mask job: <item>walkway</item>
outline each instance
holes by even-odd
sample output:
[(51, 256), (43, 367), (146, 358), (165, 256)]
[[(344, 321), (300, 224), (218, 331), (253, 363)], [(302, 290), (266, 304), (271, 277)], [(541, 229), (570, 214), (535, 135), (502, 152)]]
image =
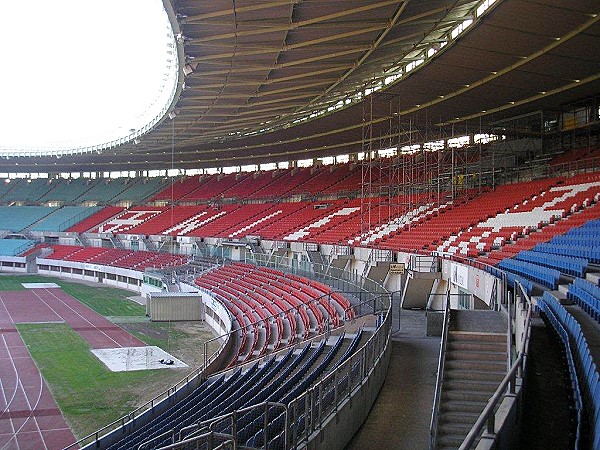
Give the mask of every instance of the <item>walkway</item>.
[[(439, 337), (427, 337), (425, 311), (401, 310), (400, 315), (400, 330), (393, 335), (390, 364), (384, 385), (366, 421), (348, 445), (345, 450), (361, 450), (371, 448), (402, 450), (427, 449), (429, 444), (429, 429), (436, 378), (439, 350)], [(398, 310), (396, 306), (393, 330), (398, 330)]]

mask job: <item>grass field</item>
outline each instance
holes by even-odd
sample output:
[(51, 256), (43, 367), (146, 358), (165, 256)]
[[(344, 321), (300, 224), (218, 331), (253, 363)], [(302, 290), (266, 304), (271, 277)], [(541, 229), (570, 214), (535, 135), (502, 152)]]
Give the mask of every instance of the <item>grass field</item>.
[(25, 290), (20, 283), (53, 282), (60, 286), (64, 291), (95, 311), (101, 315), (106, 316), (144, 316), (146, 309), (142, 306), (126, 298), (135, 294), (125, 290), (115, 288), (100, 286), (90, 286), (86, 284), (66, 281), (58, 278), (33, 275), (8, 275), (6, 276), (0, 276), (0, 291), (4, 291)]
[(174, 377), (174, 371), (164, 370), (125, 372), (111, 372), (91, 353), (87, 342), (66, 324), (19, 324), (17, 328), (50, 388), (63, 414), (78, 437), (82, 437), (121, 417), (132, 410), (140, 401), (140, 389), (132, 389), (132, 386), (143, 387), (150, 383), (154, 384), (161, 379), (170, 383), (181, 376)]
[(21, 283), (36, 282), (53, 282), (61, 286), (63, 290), (103, 316), (107, 317), (149, 345), (156, 345), (189, 364), (190, 369), (168, 369), (112, 373), (91, 353), (88, 343), (66, 324), (18, 324), (17, 328), (50, 388), (62, 412), (78, 439), (91, 433), (128, 413), (179, 381), (202, 362), (202, 343), (213, 337), (207, 326), (201, 323), (152, 323), (145, 316), (145, 308), (128, 299), (134, 293), (114, 288), (65, 281), (57, 278), (37, 276), (2, 276), (0, 278), (0, 290), (23, 290)]

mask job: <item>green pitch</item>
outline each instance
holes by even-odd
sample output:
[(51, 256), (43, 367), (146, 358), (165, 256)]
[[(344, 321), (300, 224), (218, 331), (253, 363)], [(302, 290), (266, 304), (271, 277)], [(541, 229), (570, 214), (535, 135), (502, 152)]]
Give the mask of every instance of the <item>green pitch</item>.
[(11, 275), (4, 275), (0, 277), (0, 291), (5, 291), (24, 290), (22, 283), (37, 283), (52, 282), (57, 284), (67, 293), (103, 316), (144, 316), (145, 312), (144, 307), (129, 300), (127, 297), (135, 295), (128, 291), (111, 287), (97, 286), (92, 287), (85, 284), (66, 281), (58, 278), (30, 275), (17, 276)]
[[(81, 438), (122, 417), (181, 380), (191, 369), (172, 369), (123, 372), (111, 372), (91, 353), (89, 344), (66, 324), (18, 324), (17, 328), (28, 349), (47, 383), (60, 409), (76, 436)], [(182, 348), (198, 348), (198, 353), (202, 352), (201, 342), (212, 337), (210, 332), (200, 338), (182, 331), (171, 323), (152, 323), (145, 315), (145, 308), (128, 299), (133, 293), (119, 289), (65, 281), (57, 278), (32, 275), (17, 276), (3, 274), (0, 278), (0, 291), (25, 290), (20, 283), (55, 282), (66, 292), (95, 311), (121, 326), (149, 345), (156, 345), (169, 352), (176, 352)]]
[(132, 410), (139, 401), (147, 383), (170, 375), (168, 371), (110, 372), (90, 351), (89, 344), (66, 324), (20, 324), (17, 328), (48, 385), (63, 414), (78, 437), (82, 437), (118, 419)]

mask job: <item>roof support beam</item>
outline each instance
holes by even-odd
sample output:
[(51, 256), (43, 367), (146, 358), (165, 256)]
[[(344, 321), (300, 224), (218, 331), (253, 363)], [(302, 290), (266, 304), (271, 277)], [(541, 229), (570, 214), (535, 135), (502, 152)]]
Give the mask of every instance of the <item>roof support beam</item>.
[[(353, 15), (368, 11), (377, 9), (398, 3), (398, 0), (386, 0), (377, 3), (369, 4), (358, 7), (345, 10), (297, 22), (290, 22), (289, 24), (253, 30), (238, 30), (234, 32), (217, 35), (211, 35), (201, 38), (195, 38), (189, 41), (192, 43), (197, 43), (225, 39), (239, 38), (240, 37), (287, 31), (306, 26), (324, 22), (342, 17)], [(235, 12), (239, 13), (241, 8), (237, 8)], [(381, 25), (376, 28), (380, 29)]]

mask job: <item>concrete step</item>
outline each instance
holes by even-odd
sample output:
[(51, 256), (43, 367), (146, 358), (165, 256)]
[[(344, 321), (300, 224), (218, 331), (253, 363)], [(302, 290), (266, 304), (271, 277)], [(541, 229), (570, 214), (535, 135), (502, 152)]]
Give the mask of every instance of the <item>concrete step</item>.
[(451, 449), (455, 450), (458, 449), (464, 440), (465, 436), (458, 434), (438, 434), (436, 441), (436, 449)]
[(446, 366), (444, 377), (445, 380), (461, 380), (484, 381), (494, 381), (499, 384), (506, 374), (506, 370), (500, 371), (495, 371), (472, 369), (458, 368), (454, 368)]
[(443, 384), (443, 391), (451, 392), (454, 391), (459, 392), (468, 391), (479, 394), (487, 394), (490, 398), (500, 384), (501, 378), (499, 381), (482, 379), (476, 380), (477, 379), (455, 378), (445, 376)]
[(469, 430), (479, 417), (480, 413), (476, 412), (454, 411), (445, 411), (440, 417), (439, 424), (443, 427), (465, 427)]
[(566, 295), (568, 292), (568, 285), (559, 285), (558, 287), (558, 291)]
[[(448, 389), (445, 383), (442, 390), (442, 405), (446, 402), (454, 402), (454, 401), (470, 403), (481, 403), (486, 404), (497, 386), (495, 383), (491, 385), (488, 390), (480, 391), (469, 389)], [(465, 385), (471, 386), (473, 383), (465, 383)], [(491, 386), (495, 386), (493, 390)]]
[(458, 341), (481, 342), (506, 342), (506, 333), (485, 333), (473, 332), (453, 331), (449, 331), (448, 335), (450, 341)]
[(501, 351), (493, 351), (469, 349), (449, 349), (446, 353), (446, 359), (461, 360), (496, 361), (497, 362), (503, 361), (506, 362), (507, 358), (506, 349), (502, 349)]
[(440, 422), (438, 426), (438, 436), (445, 435), (449, 435), (462, 436), (463, 440), (471, 429), (477, 418), (475, 417), (472, 423), (468, 422), (461, 423), (455, 422)]
[(587, 272), (585, 277), (587, 281), (589, 281), (597, 285), (600, 284), (600, 274), (598, 273)]
[(506, 361), (478, 360), (463, 360), (447, 359), (444, 364), (445, 369), (449, 370), (454, 369), (475, 370), (480, 371), (501, 372), (506, 373), (507, 365)]
[(506, 352), (507, 347), (506, 340), (502, 341), (485, 341), (481, 342), (477, 341), (457, 340), (452, 340), (447, 342), (447, 351), (463, 350), (468, 351), (481, 351), (502, 352)]
[(455, 400), (449, 400), (443, 399), (441, 403), (440, 408), (444, 415), (451, 412), (468, 413), (474, 413), (478, 415), (482, 412), (486, 405), (488, 401), (477, 401)]

